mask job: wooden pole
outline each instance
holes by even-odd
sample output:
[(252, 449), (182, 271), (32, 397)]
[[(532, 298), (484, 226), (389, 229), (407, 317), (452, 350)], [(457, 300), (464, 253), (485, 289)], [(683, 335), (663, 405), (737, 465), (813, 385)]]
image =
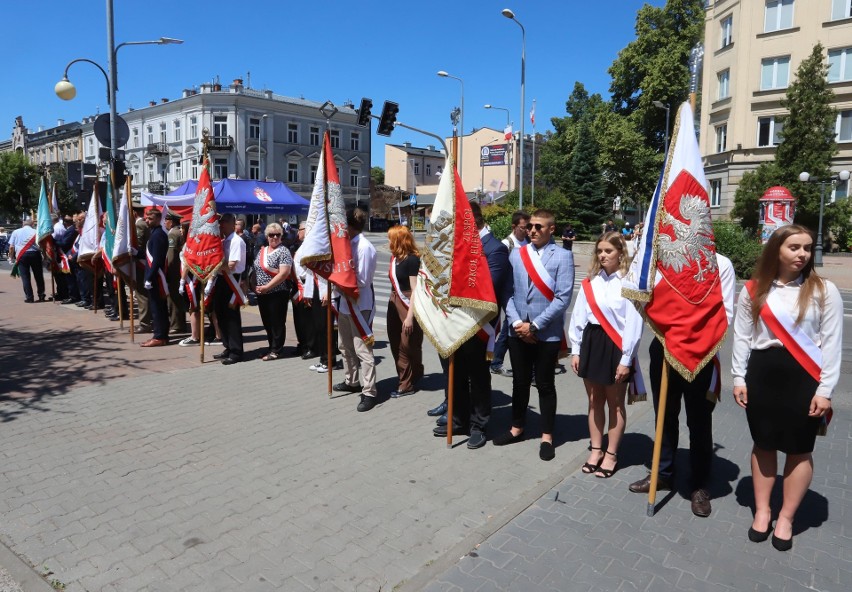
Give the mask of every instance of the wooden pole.
[(332, 397), (332, 384), (333, 380), (332, 376), (334, 363), (333, 360), (333, 346), (332, 342), (333, 334), (333, 322), (331, 300), (331, 281), (328, 281), (327, 286), (327, 296), (328, 300), (327, 307), (327, 363), (328, 367), (327, 378), (327, 384), (328, 396)]
[(51, 262), (50, 267), (51, 284), (52, 294), (52, 299), (55, 304), (57, 302), (56, 295), (55, 283), (55, 279), (53, 271), (53, 266), (54, 268), (53, 262)]
[(204, 323), (205, 313), (204, 306), (206, 282), (201, 282), (200, 301), (199, 335), (200, 355), (200, 362), (204, 364), (204, 349), (205, 345), (204, 330), (205, 330)]
[[(132, 282), (128, 282), (129, 304), (128, 309), (129, 307), (130, 339), (131, 343), (133, 343), (135, 339), (134, 301), (134, 291)], [(135, 277), (135, 260), (131, 259), (129, 269), (131, 277)]]
[(663, 430), (666, 408), (669, 368), (667, 360), (663, 359), (661, 383), (657, 411), (656, 429), (650, 477), (650, 485), (647, 512), (647, 517), (653, 517), (655, 512), (654, 510), (658, 480), (659, 466), (660, 462)]
[(449, 359), (447, 397), (447, 449), (452, 449), (453, 425), (453, 410), (454, 388), (454, 372), (455, 374), (454, 352)]
[(119, 319), (120, 327), (123, 331), (123, 309), (122, 305), (123, 297), (123, 289), (120, 275), (116, 268), (116, 301)]
[(693, 92), (692, 91), (689, 95), (689, 102), (691, 109), (693, 112), (693, 117), (695, 114), (696, 105), (697, 99), (697, 93)]

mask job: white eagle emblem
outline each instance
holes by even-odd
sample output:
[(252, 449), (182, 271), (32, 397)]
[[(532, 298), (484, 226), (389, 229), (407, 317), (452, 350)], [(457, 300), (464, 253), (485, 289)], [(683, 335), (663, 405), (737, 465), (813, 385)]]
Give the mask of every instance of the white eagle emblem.
[(205, 212), (201, 211), (204, 209), (210, 189), (206, 188), (196, 193), (193, 211), (199, 213), (192, 218), (189, 235), (199, 242), (198, 236), (202, 234), (206, 234), (218, 237), (220, 233), (218, 225), (218, 220), (211, 221), (216, 215), (215, 202), (211, 201)]
[(679, 220), (666, 211), (662, 216), (661, 225), (670, 225), (673, 230), (673, 236), (661, 231), (658, 237), (658, 256), (661, 264), (679, 273), (694, 262), (699, 270), (692, 278), (698, 282), (704, 281), (706, 274), (714, 274), (717, 270), (717, 265), (709, 205), (706, 200), (694, 195), (685, 195), (680, 199), (679, 212), (685, 223)]
[(329, 224), (332, 231), (336, 234), (339, 239), (347, 238), (348, 234), (348, 227), (346, 217), (346, 208), (342, 193), (340, 183), (328, 182), (328, 206)]

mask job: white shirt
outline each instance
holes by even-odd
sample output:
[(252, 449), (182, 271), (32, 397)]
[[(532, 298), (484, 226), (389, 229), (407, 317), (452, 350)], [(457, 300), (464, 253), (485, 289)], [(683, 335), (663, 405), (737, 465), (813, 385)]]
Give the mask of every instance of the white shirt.
[(530, 242), (528, 239), (518, 240), (513, 233), (509, 233), (511, 234), (506, 238), (501, 241), (510, 251), (514, 248), (518, 248), (524, 246)]
[[(636, 353), (643, 332), (643, 321), (632, 302), (622, 296), (622, 274), (618, 271), (609, 275), (602, 269), (591, 281), (598, 306), (602, 309), (607, 308), (611, 310), (616, 321), (615, 328), (622, 337), (622, 356), (619, 363), (624, 366), (629, 366)], [(600, 325), (591, 308), (581, 286), (571, 316), (568, 336), (571, 342), (573, 355), (579, 355), (583, 331), (588, 323)]]
[[(817, 289), (799, 327), (820, 348), (822, 355), (821, 379), (815, 394), (829, 398), (839, 381), (842, 347), (843, 304), (839, 291), (832, 282), (823, 279), (825, 286), (824, 305), (820, 308), (820, 295)], [(738, 300), (734, 330), (734, 340), (731, 372), (734, 380), (734, 386), (745, 386), (745, 378), (750, 351), (767, 349), (771, 347), (783, 347), (782, 343), (766, 326), (761, 318), (755, 327), (752, 319), (751, 308), (752, 301), (747, 289), (742, 289)], [(798, 299), (803, 279), (802, 276), (786, 285), (774, 280), (770, 290), (783, 304), (785, 311), (795, 320), (798, 316)]]
[(235, 261), (236, 265), (233, 274), (240, 274), (245, 270), (246, 262), (246, 243), (233, 231), (223, 242), (223, 248), (225, 252), (226, 259), (223, 265), (227, 265), (230, 261)]
[[(351, 248), (354, 266), (356, 270), (359, 291), (358, 308), (362, 311), (373, 310), (375, 304), (372, 285), (376, 267), (377, 254), (374, 246), (360, 233), (351, 240)], [(341, 298), (340, 309), (340, 314), (350, 314), (349, 301), (345, 298)]]
[[(23, 226), (15, 230), (14, 230), (9, 238), (9, 245), (15, 248), (16, 257), (20, 251), (26, 244), (36, 233), (35, 229), (31, 226)], [(39, 251), (38, 244), (34, 241), (32, 245), (28, 249), (28, 251)]]
[(53, 231), (52, 236), (55, 240), (59, 240), (65, 232), (65, 227), (62, 219), (60, 219), (53, 225)]
[(729, 328), (733, 325), (736, 281), (736, 275), (734, 267), (731, 261), (726, 257), (717, 253), (717, 258), (721, 287), (726, 314)]

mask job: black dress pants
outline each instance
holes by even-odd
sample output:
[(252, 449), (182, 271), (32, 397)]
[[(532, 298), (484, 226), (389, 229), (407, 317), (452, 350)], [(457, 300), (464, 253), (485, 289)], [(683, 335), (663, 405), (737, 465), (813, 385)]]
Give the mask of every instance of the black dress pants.
[(169, 320), (167, 302), (166, 298), (159, 292), (159, 286), (155, 286), (147, 291), (152, 318), (152, 326), (153, 336), (155, 339), (168, 340)]
[(267, 294), (257, 294), (257, 304), (264, 327), (266, 331), (269, 347), (272, 352), (279, 353), (283, 347), (285, 339), (285, 328), (287, 316), (287, 312), (288, 300), (286, 291), (280, 291)]
[(304, 299), (293, 303), (293, 318), (298, 346), (298, 352), (303, 354), (309, 351), (317, 352), (314, 345), (314, 336), (312, 314), (312, 307), (307, 306), (308, 300)]
[[(679, 437), (679, 416), (682, 399), (686, 412), (686, 418), (690, 436), (691, 490), (705, 487), (709, 479), (713, 455), (712, 414), (716, 404), (707, 398), (714, 365), (708, 363), (690, 384), (673, 369), (669, 367), (668, 378), (668, 387), (662, 438), (659, 476), (671, 482), (674, 475), (674, 465)], [(655, 414), (659, 413), (659, 399), (664, 355), (662, 346), (658, 339), (654, 339), (649, 347), (650, 359), (649, 368)]]
[(18, 263), (18, 267), (26, 299), (30, 301), (34, 300), (34, 296), (31, 276), (34, 276), (39, 299), (45, 299), (45, 287), (41, 252), (27, 250), (21, 257)]
[[(229, 301), (233, 293), (224, 278), (219, 277), (214, 287), (214, 309), (218, 322), (225, 353), (232, 359), (242, 360), (243, 354), (243, 340), (240, 308), (234, 309), (229, 306)], [(166, 315), (166, 324), (169, 319)]]
[[(453, 411), (454, 426), (464, 429), (470, 427), (471, 432), (485, 432), (491, 413), (491, 381), (490, 364), (486, 358), (487, 344), (475, 334), (455, 351)], [(449, 360), (442, 357), (441, 361), (445, 374), (448, 375)]]
[(552, 434), (554, 429), (557, 404), (557, 400), (554, 377), (560, 345), (560, 341), (538, 341), (534, 343), (526, 343), (517, 337), (509, 336), (509, 350), (513, 373), (512, 402), (512, 427), (524, 429), (530, 397), (530, 389), (534, 371), (538, 391), (541, 417), (541, 429), (543, 434)]

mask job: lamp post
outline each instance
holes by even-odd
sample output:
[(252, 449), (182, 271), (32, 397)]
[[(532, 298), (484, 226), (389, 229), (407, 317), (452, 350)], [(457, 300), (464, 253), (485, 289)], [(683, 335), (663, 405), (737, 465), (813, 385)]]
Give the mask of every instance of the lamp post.
[(258, 181), (263, 180), (262, 171), (261, 143), (263, 127), (263, 120), (267, 118), (269, 114), (263, 114), (260, 118), (260, 122), (258, 132)]
[(356, 207), (360, 207), (360, 189), (361, 179), (367, 179), (370, 177), (366, 175), (362, 175), (357, 178), (359, 179), (358, 180), (356, 186)]
[(812, 178), (808, 172), (802, 172), (799, 176), (799, 180), (804, 183), (819, 183), (821, 188), (820, 197), (820, 206), (818, 222), (818, 229), (816, 243), (814, 250), (814, 265), (820, 267), (823, 265), (823, 231), (822, 233), (824, 210), (825, 190), (827, 185), (833, 185), (838, 181), (847, 181), (850, 177), (850, 172), (847, 170), (841, 170), (837, 175), (832, 175), (825, 179)]
[(670, 106), (665, 104), (658, 100), (654, 100), (652, 103), (654, 106), (660, 109), (664, 109), (666, 113), (666, 124), (665, 131), (664, 150), (667, 155), (668, 150), (669, 136), (669, 128)]
[(445, 71), (440, 71), (436, 74), (441, 77), (454, 79), (460, 82), (461, 88), (460, 113), (461, 135), (458, 158), (459, 163), (458, 164), (459, 175), (463, 186), (463, 149), (464, 127), (464, 81), (460, 78), (449, 74)]
[(68, 70), (74, 63), (83, 61), (95, 65), (105, 76), (107, 83), (107, 91), (110, 110), (110, 159), (112, 168), (117, 158), (117, 151), (116, 124), (117, 118), (116, 93), (118, 89), (117, 78), (117, 68), (116, 59), (118, 50), (127, 45), (151, 45), (182, 44), (183, 40), (166, 37), (162, 37), (157, 40), (124, 42), (115, 47), (114, 38), (114, 21), (113, 0), (106, 0), (107, 41), (108, 49), (108, 67), (109, 73), (94, 61), (82, 58), (73, 60), (66, 66), (64, 75), (61, 81), (56, 84), (54, 90), (58, 97), (64, 100), (72, 100), (76, 95), (76, 89), (68, 78)]
[(520, 134), (520, 143), (519, 166), (520, 170), (519, 179), (519, 209), (523, 209), (523, 189), (524, 169), (523, 165), (524, 161), (524, 119), (523, 115), (525, 112), (525, 29), (521, 23), (516, 19), (512, 10), (505, 8), (500, 12), (503, 16), (515, 22), (521, 28), (522, 34), (521, 76), (521, 100), (520, 111), (521, 115)]
[[(510, 110), (507, 108), (499, 107), (489, 104), (484, 105), (484, 109), (491, 109), (502, 110), (506, 112), (507, 122), (507, 128), (511, 125), (510, 118)], [(511, 190), (511, 165), (509, 159), (509, 154), (505, 155), (507, 167), (507, 192)]]

